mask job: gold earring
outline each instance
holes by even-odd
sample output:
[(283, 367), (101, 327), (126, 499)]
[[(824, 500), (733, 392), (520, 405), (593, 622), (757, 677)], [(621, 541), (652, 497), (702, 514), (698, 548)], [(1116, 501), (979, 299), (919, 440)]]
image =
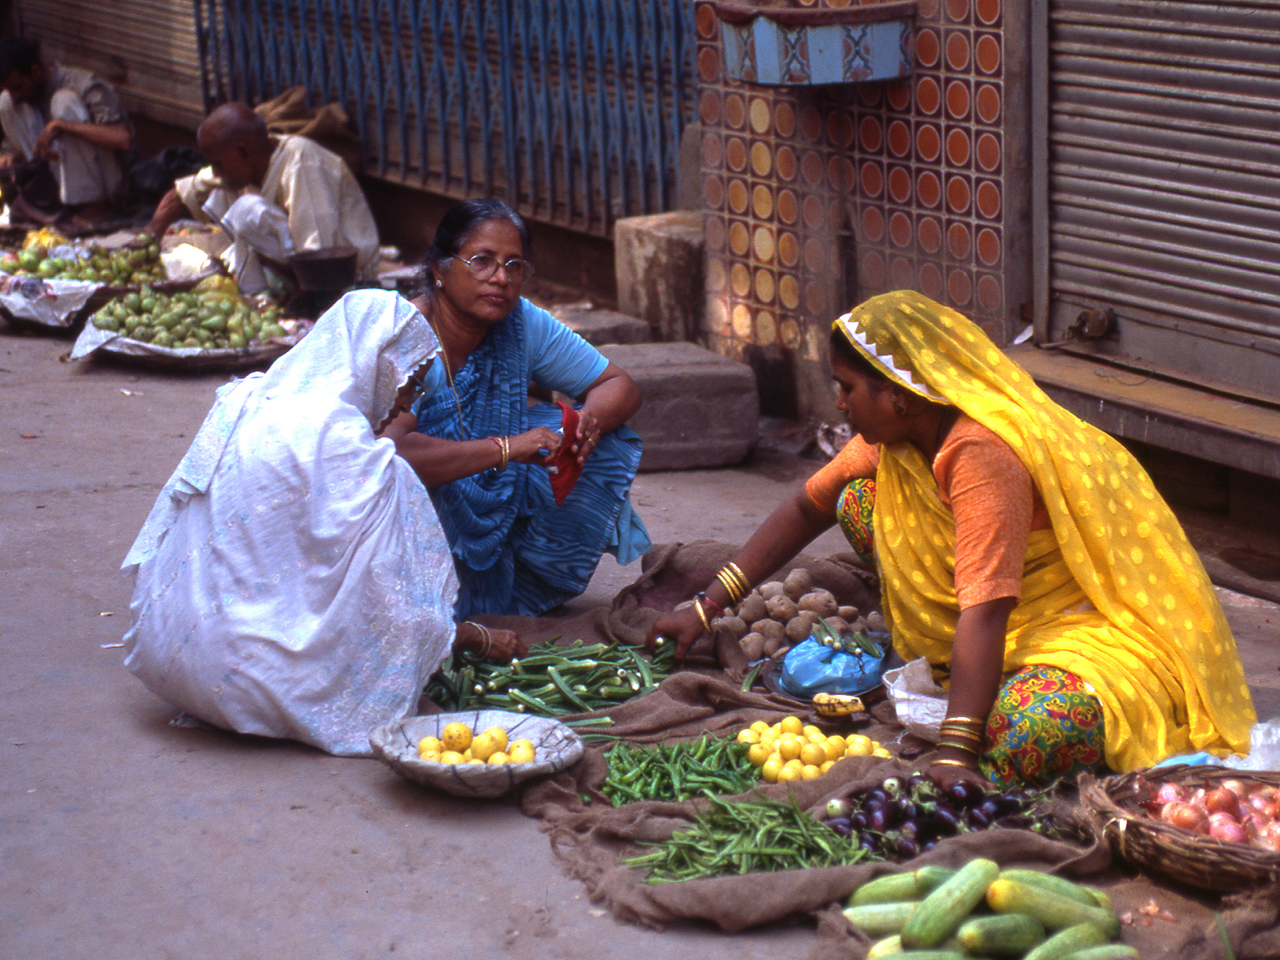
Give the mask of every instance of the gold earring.
[(906, 399), (900, 394), (895, 394), (893, 400), (893, 405), (895, 410), (899, 416), (905, 416), (907, 413), (907, 406)]
[(435, 281), (435, 286), (438, 288), (442, 288), (442, 282), (438, 277)]

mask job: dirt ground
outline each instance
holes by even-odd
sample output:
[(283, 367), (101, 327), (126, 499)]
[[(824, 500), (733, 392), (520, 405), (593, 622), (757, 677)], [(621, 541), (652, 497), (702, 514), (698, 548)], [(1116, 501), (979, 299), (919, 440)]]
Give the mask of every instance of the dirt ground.
[[(415, 787), (375, 760), (339, 760), (303, 746), (169, 726), (175, 711), (144, 689), (121, 665), (131, 586), (117, 569), (162, 484), (182, 456), (226, 375), (179, 376), (95, 363), (59, 362), (71, 341), (17, 333), (0, 322), (0, 511), (0, 612), (6, 661), (0, 680), (0, 958), (129, 958), (365, 958), (378, 956), (622, 960), (675, 956), (741, 960), (809, 955), (815, 933), (799, 924), (730, 935), (692, 926), (659, 933), (620, 923), (589, 902), (580, 884), (563, 876), (536, 824), (506, 802), (464, 802)], [(735, 469), (641, 475), (632, 496), (656, 543), (709, 538), (738, 543), (814, 466), (774, 449)], [(1223, 591), (1262, 717), (1280, 716), (1280, 675), (1274, 642), (1280, 611), (1276, 604)], [(639, 573), (605, 558), (580, 608), (606, 602)], [(821, 555), (842, 549), (838, 533), (829, 533), (812, 550)]]

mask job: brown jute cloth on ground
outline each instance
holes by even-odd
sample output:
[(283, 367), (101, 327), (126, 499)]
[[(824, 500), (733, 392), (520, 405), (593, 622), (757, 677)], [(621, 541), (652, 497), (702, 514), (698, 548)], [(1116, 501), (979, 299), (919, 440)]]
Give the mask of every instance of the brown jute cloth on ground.
[[(1032, 867), (1084, 881), (1107, 890), (1127, 923), (1120, 936), (1147, 960), (1270, 960), (1280, 957), (1280, 888), (1270, 886), (1220, 899), (1150, 877), (1117, 860), (1100, 838), (1076, 844), (1024, 830), (996, 829), (949, 838), (908, 864), (876, 862), (826, 868), (653, 884), (620, 861), (688, 826), (703, 801), (682, 803), (640, 802), (613, 809), (598, 791), (606, 771), (605, 746), (589, 745), (581, 764), (554, 777), (527, 785), (518, 797), (525, 814), (538, 819), (568, 874), (583, 881), (592, 899), (621, 919), (656, 928), (687, 922), (705, 922), (728, 932), (797, 919), (817, 922), (812, 960), (864, 957), (871, 941), (850, 926), (840, 911), (852, 890), (874, 877), (931, 863), (957, 867), (980, 855), (1006, 866)], [(728, 734), (761, 718), (771, 723), (791, 712), (811, 721), (790, 698), (740, 688), (746, 665), (736, 641), (725, 634), (696, 643), (686, 669), (673, 674), (652, 694), (609, 711), (609, 736), (647, 743), (695, 738), (705, 731)], [(553, 639), (641, 643), (655, 619), (702, 588), (737, 548), (708, 541), (654, 548), (645, 558), (642, 575), (609, 605), (574, 617), (481, 618), (488, 625), (519, 630), (532, 643)], [(916, 767), (902, 760), (842, 760), (819, 780), (760, 786), (759, 793), (819, 813), (829, 798), (849, 795), (893, 776), (909, 775)], [(823, 560), (798, 558), (842, 603), (875, 609), (875, 581), (852, 557)], [(858, 730), (882, 742), (898, 745), (902, 734), (889, 705), (881, 701), (860, 717)], [(1084, 811), (1068, 797), (1058, 807), (1067, 820), (1084, 823)]]

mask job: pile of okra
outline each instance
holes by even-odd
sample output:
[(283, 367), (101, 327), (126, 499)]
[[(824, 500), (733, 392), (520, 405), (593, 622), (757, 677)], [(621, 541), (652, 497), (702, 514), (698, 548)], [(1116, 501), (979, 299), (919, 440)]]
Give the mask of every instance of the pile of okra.
[(427, 684), (426, 695), (445, 710), (494, 709), (554, 717), (605, 710), (653, 690), (671, 671), (675, 644), (663, 644), (651, 659), (640, 649), (624, 645), (599, 643), (588, 645), (579, 640), (563, 647), (554, 641), (531, 647), (527, 655), (505, 664), (482, 660), (469, 653), (455, 653), (445, 661)]

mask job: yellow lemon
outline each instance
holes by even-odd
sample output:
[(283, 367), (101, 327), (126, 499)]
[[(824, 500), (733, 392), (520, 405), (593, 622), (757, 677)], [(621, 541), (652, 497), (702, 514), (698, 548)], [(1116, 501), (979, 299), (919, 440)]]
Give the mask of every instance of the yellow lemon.
[(499, 745), (490, 733), (486, 732), (474, 737), (469, 752), (473, 759), (480, 762), (485, 762), (493, 754), (500, 751)]
[(886, 748), (878, 744), (872, 750), (871, 756), (879, 758), (888, 758), (892, 756), (890, 752)]
[(535, 748), (532, 742), (526, 739), (521, 739), (511, 743), (507, 751), (510, 763), (528, 763), (534, 761), (536, 754)]
[(795, 781), (801, 779), (803, 767), (793, 767), (788, 764), (783, 766), (777, 773), (776, 782), (782, 783)]
[(760, 736), (758, 732), (747, 728), (739, 732), (736, 739), (738, 743), (754, 744), (759, 742)]
[(750, 745), (746, 756), (751, 764), (757, 767), (762, 767), (767, 760), (769, 759), (773, 752), (768, 746), (760, 743), (754, 743)]
[(761, 734), (770, 729), (769, 724), (762, 720), (758, 720), (753, 722), (748, 729), (754, 730), (757, 734)]
[(437, 749), (435, 750), (419, 750), (419, 759), (429, 762), (441, 762), (441, 751)]
[(793, 770), (798, 772), (803, 768), (804, 764), (797, 758), (797, 759), (788, 760), (783, 764), (784, 768)]
[(847, 746), (844, 738), (839, 735), (835, 735), (826, 739), (823, 744), (823, 747), (827, 760), (833, 761), (845, 756)]
[(817, 766), (824, 762), (827, 758), (823, 746), (817, 743), (810, 742), (803, 745), (799, 754), (799, 758), (803, 764)]
[(458, 764), (463, 762), (462, 754), (456, 751), (450, 750), (445, 750), (440, 756), (440, 762), (447, 764)]
[(801, 776), (801, 780), (810, 780), (818, 778), (822, 774), (820, 769), (817, 765), (807, 764), (802, 767)]
[(863, 735), (856, 735), (847, 738), (846, 755), (856, 757), (864, 757), (870, 755), (874, 745), (870, 738)]
[(826, 774), (831, 767), (834, 766), (835, 762), (834, 760), (825, 760), (819, 767), (819, 769), (822, 774)]
[(773, 783), (777, 782), (783, 764), (779, 758), (774, 757), (767, 760), (761, 767), (761, 775), (766, 782)]
[(490, 755), (486, 762), (490, 765), (498, 765), (507, 764), (509, 761), (509, 757), (507, 753), (499, 751)]
[(418, 743), (418, 750), (420, 754), (425, 751), (433, 751), (437, 753), (441, 752), (443, 749), (440, 739), (434, 736), (425, 736)]
[(796, 734), (785, 734), (777, 741), (777, 748), (779, 753), (784, 761), (789, 761), (800, 756), (804, 743)]
[(825, 739), (825, 735), (816, 725), (804, 725), (801, 732), (806, 739), (813, 741), (816, 739)]
[(800, 718), (793, 716), (788, 716), (779, 721), (779, 729), (781, 733), (801, 734), (804, 729), (804, 725)]
[(471, 749), (469, 748), (462, 752), (462, 763), (472, 763), (474, 760)]
[(498, 751), (505, 751), (508, 746), (508, 741), (507, 732), (501, 727), (493, 726), (484, 731), (484, 734), (490, 736), (498, 746), (497, 747)]
[(441, 739), (445, 750), (460, 753), (470, 746), (472, 739), (472, 731), (466, 724), (459, 722), (452, 722), (447, 724), (442, 732)]

